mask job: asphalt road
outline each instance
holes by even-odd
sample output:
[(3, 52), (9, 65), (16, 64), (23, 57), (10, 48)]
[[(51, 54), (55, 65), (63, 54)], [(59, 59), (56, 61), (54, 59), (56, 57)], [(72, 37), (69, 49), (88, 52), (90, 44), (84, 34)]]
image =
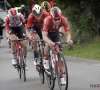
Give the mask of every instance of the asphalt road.
[[(8, 45), (6, 41), (6, 37), (1, 41), (0, 46), (0, 90), (51, 90), (48, 87), (46, 80), (45, 79), (45, 84), (41, 84), (39, 76), (37, 71), (36, 70), (34, 65), (33, 64), (33, 55), (32, 50), (31, 52), (28, 46), (28, 49), (27, 61), (28, 63), (29, 69), (26, 74), (27, 74), (27, 81), (25, 82), (24, 83), (23, 79), (19, 79), (17, 71), (12, 65), (11, 62), (11, 53), (9, 47), (8, 49)], [(69, 82), (68, 90), (100, 90), (100, 63), (99, 61), (83, 59), (82, 58), (70, 57), (65, 56), (68, 68)], [(57, 83), (54, 90), (59, 90)]]

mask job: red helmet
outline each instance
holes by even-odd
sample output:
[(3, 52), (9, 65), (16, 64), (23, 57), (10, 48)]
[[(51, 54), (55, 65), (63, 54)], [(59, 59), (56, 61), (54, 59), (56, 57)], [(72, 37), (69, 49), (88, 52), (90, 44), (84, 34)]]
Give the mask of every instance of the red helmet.
[(17, 11), (15, 8), (12, 8), (8, 10), (8, 14), (11, 16), (16, 16), (18, 12)]
[(50, 13), (51, 17), (56, 20), (56, 19), (60, 19), (61, 15), (61, 10), (57, 7), (53, 7), (52, 9), (51, 7)]

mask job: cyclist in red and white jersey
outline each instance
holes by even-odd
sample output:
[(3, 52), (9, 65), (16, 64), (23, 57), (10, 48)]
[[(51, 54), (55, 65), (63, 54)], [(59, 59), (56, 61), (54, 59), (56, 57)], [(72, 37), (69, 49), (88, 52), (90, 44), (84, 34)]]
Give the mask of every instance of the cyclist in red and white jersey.
[[(25, 38), (25, 34), (23, 24), (25, 23), (25, 19), (23, 15), (20, 13), (19, 14), (15, 8), (12, 8), (8, 10), (8, 14), (5, 18), (5, 23), (6, 35), (9, 39), (14, 40), (18, 39), (17, 38), (21, 39)], [(12, 57), (12, 64), (15, 65), (17, 64), (17, 60), (16, 49), (16, 43), (15, 42), (11, 42)], [(26, 61), (27, 49), (27, 45), (25, 40), (24, 40), (22, 41), (21, 42), (23, 48), (24, 58)], [(26, 66), (25, 69), (28, 70), (28, 67), (26, 62)]]
[[(48, 51), (47, 48), (48, 45), (53, 46), (56, 44), (53, 42), (61, 42), (61, 38), (59, 34), (59, 28), (63, 26), (66, 33), (66, 40), (68, 44), (72, 45), (73, 44), (73, 40), (72, 42), (71, 37), (70, 30), (67, 19), (65, 18), (67, 17), (62, 16), (61, 11), (58, 7), (54, 7), (52, 8), (51, 8), (50, 12), (50, 16), (49, 16), (44, 19), (43, 28), (42, 34), (43, 36), (43, 40), (47, 43), (44, 49), (44, 57), (43, 61), (45, 70), (49, 70), (49, 60), (47, 52)], [(64, 84), (65, 82), (63, 76), (61, 79), (61, 83)], [(62, 69), (62, 66), (60, 66), (60, 69)], [(62, 48), (62, 46), (59, 47)]]
[[(47, 12), (49, 13), (51, 8), (51, 4), (50, 6), (49, 2), (45, 1), (44, 0), (41, 4), (42, 9)], [(61, 37), (63, 36), (62, 27), (59, 28), (59, 33)]]
[[(46, 12), (42, 10), (41, 6), (40, 6), (37, 4), (36, 3), (32, 9), (32, 11), (28, 17), (27, 24), (27, 28), (26, 33), (29, 39), (32, 40), (34, 37), (35, 40), (39, 40), (39, 38), (42, 39), (42, 35), (41, 30), (43, 23), (44, 19), (48, 16), (50, 15)], [(38, 56), (38, 51), (37, 50), (38, 46), (37, 48), (37, 42), (32, 41), (34, 42), (33, 45), (33, 52), (35, 61), (34, 59), (34, 65), (38, 66), (37, 60)]]

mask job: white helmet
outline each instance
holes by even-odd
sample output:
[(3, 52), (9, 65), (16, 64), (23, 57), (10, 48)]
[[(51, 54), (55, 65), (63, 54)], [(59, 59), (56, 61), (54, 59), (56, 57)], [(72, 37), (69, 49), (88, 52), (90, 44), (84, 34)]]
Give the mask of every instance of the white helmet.
[(41, 15), (42, 14), (42, 10), (41, 6), (40, 6), (37, 4), (35, 4), (32, 9), (32, 12), (36, 15)]

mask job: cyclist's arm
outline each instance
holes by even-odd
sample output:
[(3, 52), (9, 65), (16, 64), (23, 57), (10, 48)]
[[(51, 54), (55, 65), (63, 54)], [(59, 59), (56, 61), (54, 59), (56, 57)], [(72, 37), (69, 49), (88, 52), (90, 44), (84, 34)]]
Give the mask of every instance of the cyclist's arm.
[(30, 33), (31, 28), (29, 27), (26, 28), (26, 34), (27, 36), (31, 41), (32, 37)]
[(67, 43), (70, 39), (71, 41), (71, 36), (70, 31), (67, 31), (66, 33), (66, 37)]
[(7, 17), (5, 17), (5, 25), (6, 35), (9, 39), (10, 34), (9, 33), (10, 28), (9, 23), (9, 18)]
[(55, 44), (55, 43), (51, 41), (48, 37), (48, 32), (44, 31), (42, 31), (43, 40), (49, 44), (50, 46), (54, 46)]
[(64, 29), (66, 33), (66, 40), (68, 44), (72, 45), (73, 43), (72, 39), (71, 41), (71, 36), (69, 26), (67, 22), (66, 25), (65, 24)]
[(31, 13), (28, 17), (27, 23), (26, 27), (27, 25), (26, 34), (31, 41), (32, 39), (32, 37), (30, 33), (31, 28), (34, 26), (33, 23), (33, 18)]
[(9, 39), (10, 33), (9, 35), (9, 30), (6, 30), (6, 35)]

